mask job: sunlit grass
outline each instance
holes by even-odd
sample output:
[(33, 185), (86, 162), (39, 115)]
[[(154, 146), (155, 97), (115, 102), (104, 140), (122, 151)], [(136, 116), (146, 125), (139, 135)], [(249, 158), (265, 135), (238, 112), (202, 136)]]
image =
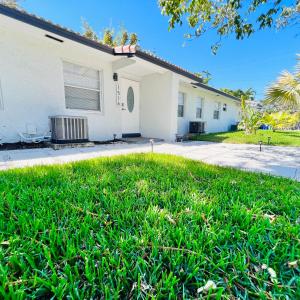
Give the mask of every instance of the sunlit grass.
[[(20, 299), (29, 298), (61, 298), (80, 299), (103, 298), (130, 298), (189, 299), (203, 296), (220, 299), (246, 298), (279, 299), (298, 299), (300, 294), (299, 267), (290, 268), (287, 262), (294, 262), (300, 259), (300, 184), (291, 180), (244, 172), (233, 169), (217, 167), (168, 155), (139, 154), (110, 158), (104, 158), (64, 165), (32, 168), (0, 172), (0, 298)], [(215, 281), (217, 288), (205, 294), (196, 291), (209, 280)], [(275, 270), (278, 279), (272, 281), (267, 269), (262, 268), (263, 263)]]
[(268, 144), (268, 137), (270, 137), (270, 145), (279, 146), (296, 146), (300, 147), (300, 131), (276, 131), (274, 132), (270, 130), (258, 130), (256, 134), (246, 135), (243, 131), (227, 132), (204, 134), (194, 137), (195, 140), (215, 142), (231, 143), (242, 144), (258, 144), (260, 140), (264, 144)]

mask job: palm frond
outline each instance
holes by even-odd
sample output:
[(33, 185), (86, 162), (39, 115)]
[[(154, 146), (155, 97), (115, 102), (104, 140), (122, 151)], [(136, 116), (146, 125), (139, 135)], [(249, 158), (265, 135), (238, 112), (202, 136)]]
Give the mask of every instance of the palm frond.
[(277, 80), (274, 84), (267, 88), (266, 95), (266, 103), (271, 104), (275, 104), (277, 103), (285, 107), (289, 107), (292, 109), (296, 109), (300, 107), (300, 78), (297, 76), (286, 71), (284, 71)]

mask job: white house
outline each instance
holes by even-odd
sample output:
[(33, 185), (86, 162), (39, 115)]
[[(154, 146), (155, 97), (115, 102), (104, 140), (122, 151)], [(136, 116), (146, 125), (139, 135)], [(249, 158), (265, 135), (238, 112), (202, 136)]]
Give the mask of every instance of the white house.
[(118, 137), (136, 135), (173, 141), (177, 133), (182, 135), (189, 132), (189, 121), (204, 121), (206, 132), (226, 131), (239, 120), (240, 103), (236, 98), (216, 89), (203, 84), (201, 80), (193, 74), (159, 58), (140, 50), (124, 49), (124, 53), (119, 53), (114, 49), (83, 37), (79, 34), (24, 12), (0, 5), (0, 137), (3, 142), (16, 142), (20, 140), (19, 132), (30, 133), (36, 128), (36, 133), (50, 133), (49, 117), (58, 115), (87, 117), (89, 139), (93, 141), (111, 140), (114, 134)]

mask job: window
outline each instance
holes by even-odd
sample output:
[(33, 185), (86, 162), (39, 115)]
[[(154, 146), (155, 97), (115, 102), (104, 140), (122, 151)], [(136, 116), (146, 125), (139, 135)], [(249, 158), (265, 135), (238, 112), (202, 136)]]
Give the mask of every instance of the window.
[(97, 111), (101, 111), (101, 99), (103, 94), (102, 89), (102, 72), (97, 70), (81, 66), (67, 62), (63, 62), (64, 81), (65, 93), (66, 108), (71, 109), (93, 110)]
[(133, 111), (134, 107), (134, 95), (133, 88), (131, 87), (129, 87), (127, 93), (127, 107), (129, 112), (131, 113)]
[(197, 119), (201, 119), (202, 117), (203, 105), (204, 99), (201, 97), (197, 97), (196, 100), (196, 117)]
[(179, 92), (178, 97), (178, 117), (184, 117), (184, 108), (185, 94), (181, 92)]
[(216, 101), (214, 110), (213, 115), (213, 119), (218, 119), (220, 118), (220, 114), (221, 104), (220, 102), (217, 102)]

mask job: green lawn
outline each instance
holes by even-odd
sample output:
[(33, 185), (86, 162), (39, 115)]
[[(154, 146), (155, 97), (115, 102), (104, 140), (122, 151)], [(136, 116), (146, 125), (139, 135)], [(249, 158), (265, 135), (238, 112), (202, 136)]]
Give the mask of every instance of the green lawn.
[(196, 140), (215, 142), (231, 143), (242, 144), (257, 144), (262, 140), (264, 144), (268, 144), (268, 137), (271, 137), (271, 145), (282, 146), (296, 146), (300, 147), (300, 131), (278, 131), (274, 132), (269, 130), (258, 130), (256, 134), (245, 135), (243, 131), (230, 132), (226, 132), (206, 134), (200, 135), (194, 138)]
[[(139, 154), (110, 158), (104, 158), (64, 165), (23, 169), (0, 172), (0, 298), (15, 299), (32, 298), (85, 299), (98, 298), (141, 299), (145, 298), (172, 299), (189, 299), (201, 296), (196, 290), (210, 280), (214, 281), (217, 287), (202, 296), (210, 299), (256, 298), (265, 299), (295, 299), (300, 297), (300, 218), (300, 183), (290, 180), (209, 165), (168, 155)], [(263, 268), (263, 263), (274, 270), (278, 278), (270, 277), (272, 270)]]

